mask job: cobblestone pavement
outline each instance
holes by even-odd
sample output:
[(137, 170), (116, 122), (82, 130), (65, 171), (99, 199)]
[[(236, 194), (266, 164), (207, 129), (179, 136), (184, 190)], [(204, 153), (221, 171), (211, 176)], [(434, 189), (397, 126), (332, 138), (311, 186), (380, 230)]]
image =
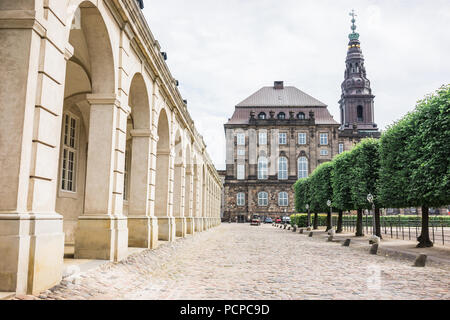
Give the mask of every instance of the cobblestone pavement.
[(450, 299), (448, 270), (430, 267), (420, 268), (413, 267), (411, 262), (387, 257), (370, 255), (365, 252), (296, 233), (266, 225), (258, 227), (241, 224), (223, 224), (217, 228), (171, 243), (165, 243), (156, 250), (142, 252), (131, 256), (123, 262), (106, 264), (82, 274), (77, 278), (66, 281), (40, 295), (40, 299), (242, 299), (445, 299)]

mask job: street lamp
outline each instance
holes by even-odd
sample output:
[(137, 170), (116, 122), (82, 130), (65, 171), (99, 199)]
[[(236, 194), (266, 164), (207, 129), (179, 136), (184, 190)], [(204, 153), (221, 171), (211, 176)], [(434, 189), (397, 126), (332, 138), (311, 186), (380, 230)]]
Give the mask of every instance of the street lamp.
[(332, 204), (331, 200), (328, 200), (327, 203), (327, 205), (330, 209), (330, 225), (331, 229), (333, 227), (332, 218)]
[(310, 208), (309, 204), (305, 204), (307, 205), (305, 206), (308, 212), (307, 217), (307, 227), (310, 227)]
[(372, 208), (372, 220), (373, 226), (372, 226), (374, 236), (376, 234), (375, 223), (375, 210), (374, 197), (370, 192), (367, 196), (367, 199), (370, 204), (371, 204)]

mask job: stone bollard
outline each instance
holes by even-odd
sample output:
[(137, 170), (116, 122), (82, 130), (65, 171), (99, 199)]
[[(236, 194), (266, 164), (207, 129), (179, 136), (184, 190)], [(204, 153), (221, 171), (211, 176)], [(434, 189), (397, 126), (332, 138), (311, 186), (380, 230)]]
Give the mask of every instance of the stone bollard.
[(343, 246), (348, 247), (350, 246), (351, 239), (346, 239), (343, 244)]
[(369, 240), (369, 244), (380, 244), (380, 238), (378, 236), (372, 235)]
[(292, 232), (296, 232), (297, 228), (298, 227), (294, 226), (293, 225)]
[(334, 235), (333, 237), (333, 235), (329, 235), (327, 240), (328, 242), (332, 242), (333, 240)]
[(370, 254), (375, 255), (377, 254), (379, 245), (378, 243), (373, 243), (370, 249)]
[(334, 229), (330, 229), (328, 232), (328, 235), (333, 236), (335, 235), (335, 230)]
[(427, 255), (423, 254), (420, 254), (415, 261), (414, 266), (417, 267), (425, 267), (426, 262), (427, 258)]
[(309, 227), (305, 230), (310, 231), (312, 230), (311, 227)]
[(292, 229), (291, 228), (290, 225), (287, 229), (288, 230)]
[(310, 232), (309, 235), (309, 237), (313, 237), (313, 232)]
[(299, 231), (300, 234), (303, 234), (304, 233), (304, 229), (302, 227)]
[(287, 225), (285, 223), (284, 228), (285, 230), (287, 226)]

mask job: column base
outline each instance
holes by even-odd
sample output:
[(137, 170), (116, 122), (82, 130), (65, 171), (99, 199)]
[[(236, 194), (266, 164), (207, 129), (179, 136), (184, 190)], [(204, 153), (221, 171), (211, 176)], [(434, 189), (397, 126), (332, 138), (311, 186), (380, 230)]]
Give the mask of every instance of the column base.
[(194, 217), (195, 221), (195, 232), (202, 232), (204, 229), (204, 223), (203, 218), (196, 217), (195, 219)]
[(64, 242), (63, 223), (62, 216), (56, 213), (33, 215), (25, 214), (0, 214), (0, 291), (15, 292), (18, 294), (29, 294), (36, 295), (45, 290), (61, 282), (62, 276), (64, 249)]
[(195, 234), (195, 225), (194, 218), (190, 217), (186, 218), (186, 233), (191, 235)]
[(156, 217), (142, 216), (128, 216), (128, 246), (131, 247), (153, 249), (157, 248), (158, 244), (158, 222)]
[(177, 217), (175, 218), (176, 226), (176, 236), (179, 237), (185, 237), (187, 233), (187, 225), (186, 218), (182, 217)]
[(176, 229), (175, 218), (173, 217), (157, 217), (158, 221), (158, 239), (164, 241), (170, 241), (170, 242), (175, 240), (176, 233)]
[(126, 258), (128, 250), (128, 239), (127, 218), (123, 216), (118, 217), (105, 215), (106, 216), (83, 216), (79, 217), (78, 226), (76, 233), (75, 244), (75, 259), (93, 259), (100, 260), (119, 261)]

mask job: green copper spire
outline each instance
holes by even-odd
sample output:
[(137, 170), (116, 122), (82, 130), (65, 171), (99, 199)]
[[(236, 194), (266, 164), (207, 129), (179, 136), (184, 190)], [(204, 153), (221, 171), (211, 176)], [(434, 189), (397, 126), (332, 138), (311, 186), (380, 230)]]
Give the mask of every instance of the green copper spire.
[(351, 25), (352, 32), (353, 33), (349, 34), (349, 39), (352, 40), (358, 40), (359, 38), (359, 34), (354, 31), (358, 28), (357, 27), (355, 24), (356, 21), (355, 18), (357, 16), (354, 11), (354, 8), (350, 14), (349, 14), (352, 18), (351, 23), (352, 21), (352, 27)]

